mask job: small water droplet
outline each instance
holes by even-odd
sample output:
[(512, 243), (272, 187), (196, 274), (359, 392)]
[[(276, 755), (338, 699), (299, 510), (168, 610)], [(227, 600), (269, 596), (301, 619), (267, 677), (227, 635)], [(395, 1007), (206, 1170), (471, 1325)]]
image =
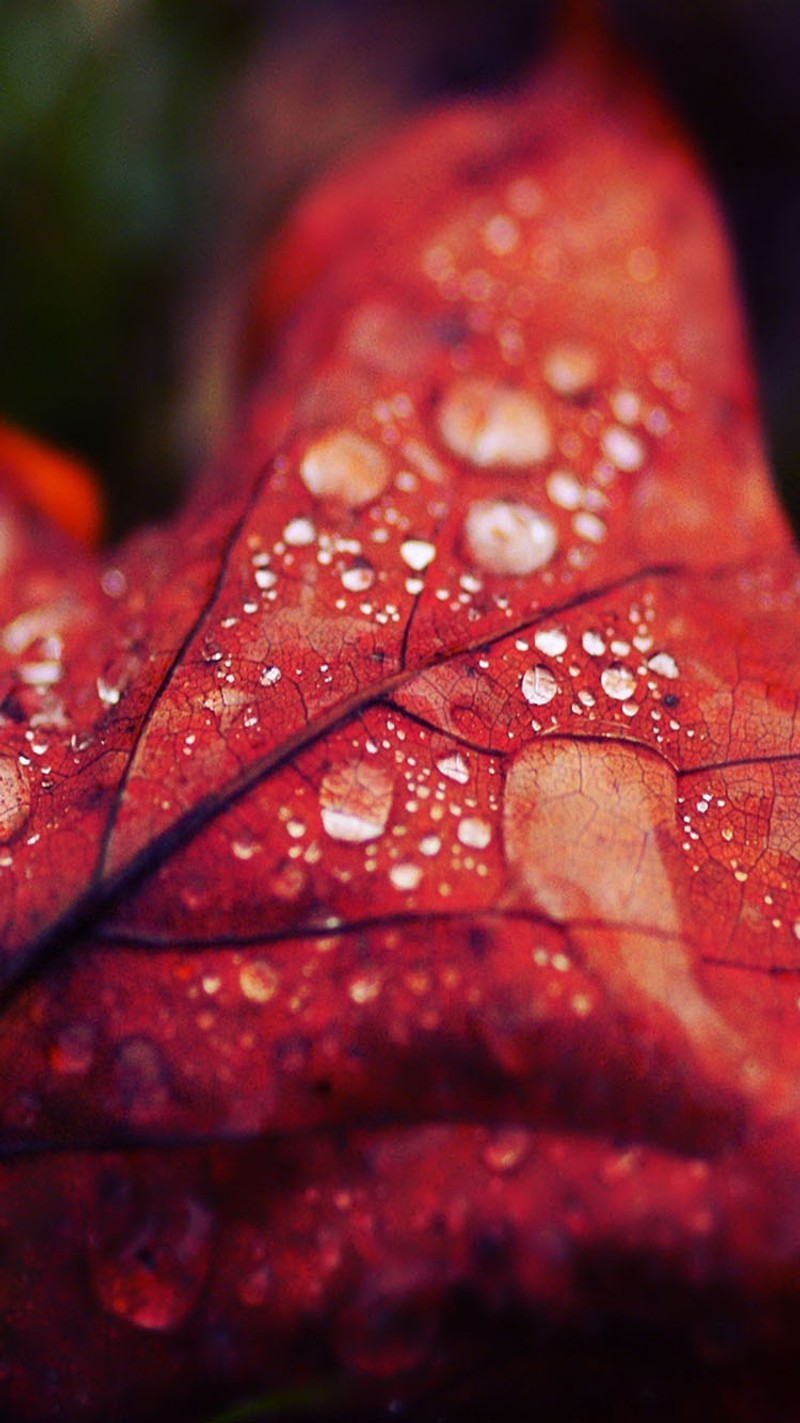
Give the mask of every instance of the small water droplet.
[(281, 678), (282, 674), (280, 670), (277, 666), (271, 666), (263, 669), (259, 679), (261, 685), (265, 687), (274, 686)]
[(260, 850), (260, 845), (257, 839), (249, 832), (242, 832), (231, 842), (231, 852), (236, 859), (246, 862), (252, 859)]
[(636, 685), (636, 678), (631, 669), (619, 663), (613, 663), (601, 673), (601, 685), (606, 694), (612, 699), (625, 702), (634, 692)]
[(393, 779), (383, 767), (371, 762), (359, 761), (332, 768), (324, 776), (320, 789), (321, 816), (324, 829), (332, 839), (355, 844), (377, 839), (383, 834), (390, 813), (393, 795)]
[(477, 817), (466, 817), (459, 820), (457, 830), (457, 837), (460, 843), (466, 847), (477, 849), (485, 849), (491, 841), (492, 835), (491, 826), (485, 821)]
[(483, 570), (490, 573), (522, 576), (541, 569), (552, 559), (558, 544), (557, 532), (551, 521), (524, 504), (505, 500), (484, 499), (472, 502), (468, 508), (465, 523), (465, 541), (470, 558)]
[(352, 592), (363, 592), (370, 588), (375, 580), (375, 573), (373, 568), (368, 562), (361, 560), (344, 570), (341, 575), (341, 583), (346, 590)]
[(591, 656), (600, 656), (606, 651), (606, 645), (604, 639), (599, 633), (593, 630), (588, 630), (583, 633), (581, 641), (584, 651)]
[(647, 665), (649, 669), (657, 675), (673, 680), (679, 676), (679, 670), (674, 658), (666, 652), (658, 652), (648, 659)]
[(11, 841), (23, 830), (29, 819), (31, 812), (31, 796), (28, 775), (24, 768), (9, 756), (0, 756), (0, 843), (5, 844)]
[(289, 521), (283, 531), (283, 539), (285, 543), (293, 547), (303, 547), (312, 544), (316, 538), (316, 529), (311, 520), (302, 516), (297, 516)]
[(463, 756), (457, 752), (439, 759), (436, 764), (438, 769), (441, 774), (459, 784), (466, 784), (469, 779), (469, 772), (467, 764)]
[(482, 467), (507, 466), (521, 467), (541, 462), (551, 454), (552, 436), (548, 420), (540, 404), (524, 389), (476, 377), (465, 377), (452, 385), (440, 405), (438, 419), (440, 433), (446, 445), (456, 454)]
[(527, 670), (522, 678), (522, 692), (525, 699), (529, 704), (539, 706), (548, 704), (556, 695), (558, 691), (558, 683), (551, 670), (543, 664), (539, 664)]
[(638, 470), (643, 463), (645, 452), (644, 447), (640, 439), (629, 431), (619, 426), (612, 426), (604, 432), (601, 441), (602, 449), (607, 458), (620, 470), (628, 472)]
[(510, 1173), (519, 1167), (530, 1154), (531, 1147), (530, 1134), (522, 1128), (509, 1127), (494, 1131), (481, 1152), (481, 1158), (490, 1171), (503, 1174)]
[(422, 871), (420, 867), (412, 863), (404, 862), (392, 866), (389, 872), (389, 879), (395, 889), (402, 891), (412, 891), (417, 889), (422, 878)]
[(361, 508), (376, 499), (386, 488), (391, 476), (391, 466), (384, 452), (373, 442), (345, 427), (328, 433), (309, 447), (301, 462), (300, 476), (307, 489), (316, 497), (336, 499), (350, 508)]
[(546, 490), (549, 498), (556, 506), (566, 510), (576, 510), (581, 507), (584, 497), (584, 491), (583, 487), (575, 475), (568, 471), (556, 470), (549, 475), (546, 482)]
[(575, 515), (572, 521), (572, 528), (577, 537), (596, 545), (603, 542), (607, 532), (605, 523), (597, 516), (591, 512), (581, 511)]
[(411, 538), (404, 541), (400, 550), (402, 558), (406, 565), (416, 572), (424, 571), (432, 562), (436, 555), (436, 549), (434, 545), (425, 540)]
[(49, 1051), (49, 1064), (55, 1072), (66, 1075), (86, 1073), (91, 1066), (94, 1050), (96, 1031), (90, 1023), (74, 1023), (66, 1026), (59, 1031)]
[(110, 707), (116, 706), (119, 702), (121, 697), (121, 690), (119, 686), (107, 681), (104, 676), (101, 675), (96, 678), (96, 687), (98, 696), (103, 705)]
[(584, 394), (595, 384), (599, 371), (599, 364), (596, 355), (587, 347), (581, 345), (564, 343), (553, 348), (545, 357), (542, 364), (542, 370), (545, 380), (554, 392), (565, 397), (575, 397)]
[(536, 630), (533, 640), (537, 650), (548, 656), (560, 656), (566, 651), (568, 644), (568, 639), (562, 628), (541, 628)]
[(624, 424), (633, 424), (638, 420), (641, 412), (641, 403), (637, 394), (629, 389), (620, 389), (612, 394), (610, 401), (611, 409), (615, 419)]
[(263, 591), (273, 588), (277, 582), (277, 576), (273, 570), (267, 567), (257, 567), (254, 571), (254, 577), (257, 587)]
[(265, 1003), (271, 1000), (277, 991), (279, 980), (275, 970), (264, 960), (256, 959), (243, 966), (240, 971), (239, 978), (240, 987), (245, 997), (252, 1002)]

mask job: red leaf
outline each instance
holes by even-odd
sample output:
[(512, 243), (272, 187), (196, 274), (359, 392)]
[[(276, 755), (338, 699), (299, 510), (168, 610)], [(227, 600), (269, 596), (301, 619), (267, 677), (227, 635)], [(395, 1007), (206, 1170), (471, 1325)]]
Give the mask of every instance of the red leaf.
[(798, 563), (766, 477), (730, 273), (716, 213), (677, 133), (621, 61), (557, 60), (519, 96), (440, 112), (305, 201), (276, 259), (273, 280), (307, 292), (256, 386), (237, 439), (173, 527), (138, 534), (101, 567), (11, 505), (5, 512), (0, 787), (4, 1008), (2, 1039), (2, 1407), (6, 1419), (172, 1417), (181, 1405), (240, 1397), (338, 1367), (393, 1394), (420, 1387), (473, 1348), (464, 1301), (485, 1321), (515, 1313), (553, 1325), (622, 1320), (665, 1331), (735, 1326), (739, 1353), (793, 1349), (800, 1247), (799, 1055)]

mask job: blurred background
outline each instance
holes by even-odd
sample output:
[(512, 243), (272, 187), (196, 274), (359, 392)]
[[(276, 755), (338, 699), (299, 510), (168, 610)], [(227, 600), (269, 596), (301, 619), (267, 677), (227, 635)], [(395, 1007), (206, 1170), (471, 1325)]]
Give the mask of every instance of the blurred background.
[[(2, 0), (0, 10), (0, 413), (93, 462), (109, 490), (113, 533), (167, 512), (224, 427), (232, 396), (231, 374), (248, 272), (262, 239), (274, 228), (295, 193), (332, 162), (367, 142), (392, 119), (434, 97), (496, 88), (530, 64), (545, 40), (555, 5), (547, 0), (337, 0)], [(695, 137), (726, 209), (743, 279), (773, 461), (796, 527), (800, 526), (800, 9), (795, 0), (605, 0), (620, 30), (645, 57)]]

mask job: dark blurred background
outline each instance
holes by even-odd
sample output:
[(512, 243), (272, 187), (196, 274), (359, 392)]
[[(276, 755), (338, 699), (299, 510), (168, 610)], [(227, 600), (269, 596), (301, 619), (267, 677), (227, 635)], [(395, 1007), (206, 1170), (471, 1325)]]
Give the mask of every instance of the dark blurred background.
[[(110, 491), (113, 532), (167, 511), (223, 429), (230, 406), (232, 358), (249, 267), (260, 242), (311, 176), (369, 139), (396, 116), (440, 95), (494, 88), (526, 67), (542, 46), (555, 5), (546, 0), (337, 0), (1, 0), (0, 16), (0, 412), (95, 463)], [(797, 528), (800, 518), (800, 11), (797, 0), (606, 0), (619, 29), (643, 54), (694, 135), (728, 213), (748, 306), (773, 461)]]

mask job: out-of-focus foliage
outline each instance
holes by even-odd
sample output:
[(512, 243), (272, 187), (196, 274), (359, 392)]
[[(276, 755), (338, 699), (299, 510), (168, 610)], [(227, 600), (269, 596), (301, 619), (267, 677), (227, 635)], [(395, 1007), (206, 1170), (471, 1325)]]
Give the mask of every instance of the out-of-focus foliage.
[[(110, 485), (117, 526), (164, 509), (224, 418), (237, 303), (261, 232), (274, 224), (288, 198), (314, 172), (402, 112), (443, 92), (501, 83), (533, 57), (556, 0), (386, 0), (380, 7), (368, 0), (0, 0), (0, 413), (92, 458)], [(702, 148), (731, 219), (749, 304), (773, 455), (796, 522), (800, 513), (800, 227), (800, 9), (794, 0), (598, 0), (646, 56)]]
[(59, 442), (88, 453), (116, 479), (127, 502), (150, 509), (162, 503), (158, 486), (170, 469), (169, 422), (175, 372), (165, 328), (154, 339), (153, 324), (167, 319), (180, 268), (210, 202), (206, 145), (209, 120), (245, 46), (248, 34), (243, 9), (204, 0), (181, 6), (152, 0), (5, 0), (0, 9), (0, 182), (4, 194), (0, 222), (0, 407), (9, 417)]

